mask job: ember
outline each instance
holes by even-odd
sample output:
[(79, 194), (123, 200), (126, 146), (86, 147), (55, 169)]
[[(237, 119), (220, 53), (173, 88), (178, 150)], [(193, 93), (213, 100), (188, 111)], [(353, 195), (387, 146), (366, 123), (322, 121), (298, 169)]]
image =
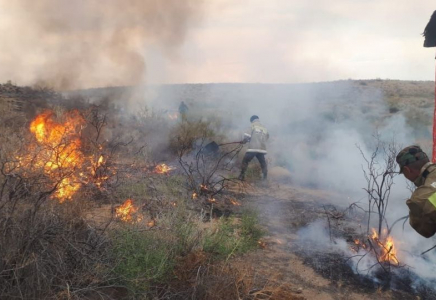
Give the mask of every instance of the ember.
[(165, 164), (159, 164), (161, 165), (157, 165), (154, 169), (154, 172), (160, 174), (166, 174), (172, 170), (176, 169)]
[[(133, 222), (133, 216), (138, 210), (138, 208), (133, 205), (133, 201), (131, 199), (127, 199), (123, 204), (115, 209), (115, 217), (125, 222)], [(140, 221), (141, 218), (137, 218), (137, 221)]]
[(156, 223), (155, 220), (152, 220), (148, 222), (147, 225), (147, 226), (152, 227), (154, 227)]
[(197, 199), (198, 196), (196, 192), (195, 191), (192, 195), (192, 199), (194, 200)]
[(241, 204), (237, 201), (234, 199), (230, 198), (229, 201), (230, 199), (231, 204), (237, 206), (241, 206)]
[(264, 249), (266, 248), (267, 244), (266, 242), (260, 240), (257, 242), (259, 246), (260, 247)]

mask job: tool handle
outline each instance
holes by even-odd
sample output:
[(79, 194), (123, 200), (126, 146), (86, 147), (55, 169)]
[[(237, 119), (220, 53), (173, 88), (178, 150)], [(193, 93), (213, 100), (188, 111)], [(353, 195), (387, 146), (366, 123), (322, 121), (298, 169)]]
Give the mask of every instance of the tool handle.
[(232, 142), (220, 144), (217, 145), (219, 146), (229, 145), (232, 144), (238, 144), (242, 143), (242, 141), (238, 141), (236, 142)]

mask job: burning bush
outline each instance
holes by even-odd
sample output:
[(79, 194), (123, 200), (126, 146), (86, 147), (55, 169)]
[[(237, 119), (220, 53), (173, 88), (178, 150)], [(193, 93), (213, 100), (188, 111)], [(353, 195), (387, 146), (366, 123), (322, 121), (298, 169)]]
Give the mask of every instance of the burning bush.
[(30, 124), (29, 130), (33, 134), (33, 138), (26, 139), (26, 143), (20, 147), (5, 165), (5, 171), (27, 176), (31, 174), (42, 176), (46, 178), (45, 182), (48, 187), (53, 188), (53, 196), (61, 202), (71, 199), (82, 186), (91, 184), (99, 189), (103, 189), (105, 183), (117, 174), (116, 170), (111, 164), (110, 159), (114, 152), (112, 148), (109, 155), (104, 155), (105, 149), (98, 141), (99, 131), (96, 139), (91, 142), (92, 146), (83, 144), (90, 141), (83, 138), (82, 129), (86, 127), (87, 122), (82, 114), (76, 110), (66, 112), (60, 117), (56, 116), (53, 111), (47, 111), (35, 117)]
[[(176, 168), (168, 164), (160, 164), (143, 174), (144, 168), (136, 166), (133, 159), (133, 149), (125, 158), (118, 155), (118, 147), (127, 144), (119, 140), (106, 140), (105, 128), (110, 122), (97, 106), (85, 111), (57, 109), (37, 115), (24, 132), (17, 132), (13, 135), (1, 134), (0, 142), (8, 145), (0, 150), (0, 258), (0, 298), (84, 298), (98, 295), (104, 298), (109, 293), (107, 285), (123, 286), (151, 297), (161, 297), (163, 288), (169, 286), (178, 262), (191, 253), (202, 252), (203, 245), (213, 255), (218, 253), (212, 249), (219, 239), (226, 247), (226, 255), (243, 251), (256, 245), (257, 227), (244, 219), (238, 224), (231, 224), (231, 231), (205, 232), (199, 224), (204, 216), (203, 212), (198, 212), (186, 192), (186, 176), (170, 172)], [(93, 221), (85, 211), (91, 206), (95, 206), (95, 200), (102, 192), (113, 202), (123, 203), (119, 207), (104, 205), (101, 209), (108, 212), (107, 220), (101, 224)], [(202, 174), (212, 177), (205, 181), (198, 181), (195, 185), (202, 197), (223, 191), (214, 184), (216, 178), (214, 172)], [(215, 135), (214, 131), (207, 128), (206, 122), (198, 122), (198, 133), (203, 137)], [(186, 128), (187, 138), (179, 145), (188, 145), (192, 122)], [(241, 205), (236, 199), (226, 198), (229, 205)], [(223, 219), (218, 227), (229, 223)], [(121, 170), (126, 177), (117, 177)], [(206, 188), (200, 188), (199, 182), (203, 182)], [(49, 201), (54, 197), (59, 201)]]
[(133, 202), (131, 199), (127, 199), (122, 205), (118, 206), (115, 210), (115, 217), (125, 222), (137, 222), (141, 220), (142, 218), (138, 213), (138, 207), (134, 206)]

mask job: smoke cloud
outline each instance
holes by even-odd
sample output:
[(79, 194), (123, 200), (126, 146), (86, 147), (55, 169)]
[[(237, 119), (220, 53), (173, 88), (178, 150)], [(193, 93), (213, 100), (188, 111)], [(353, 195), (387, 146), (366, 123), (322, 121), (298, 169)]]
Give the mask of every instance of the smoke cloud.
[[(426, 126), (420, 125), (423, 135), (418, 134), (410, 125), (410, 120), (407, 116), (408, 108), (404, 107), (396, 113), (391, 113), (383, 91), (377, 85), (377, 81), (342, 81), (326, 83), (300, 84), (223, 84), (166, 86), (147, 90), (148, 106), (166, 110), (175, 110), (182, 99), (190, 108), (191, 118), (220, 118), (227, 129), (225, 133), (229, 141), (235, 141), (241, 138), (244, 129), (248, 127), (251, 115), (258, 115), (262, 124), (268, 128), (270, 133), (267, 157), (271, 174), (277, 165), (290, 171), (290, 184), (325, 191), (333, 191), (338, 196), (330, 198), (330, 203), (342, 208), (348, 207), (351, 203), (360, 201), (360, 207), (368, 207), (367, 196), (363, 188), (367, 185), (362, 168), (366, 165), (358, 146), (367, 158), (371, 157), (375, 144), (374, 135), (377, 131), (382, 141), (390, 142), (393, 138), (400, 148), (418, 142), (430, 154), (427, 141), (431, 141), (430, 131)], [(392, 232), (400, 262), (423, 280), (436, 280), (433, 264), (436, 260), (436, 251), (423, 256), (419, 255), (436, 243), (434, 238), (426, 239), (420, 236), (406, 222), (403, 230), (402, 221), (395, 225)], [(386, 215), (387, 221), (391, 226), (398, 218), (408, 215), (408, 208), (405, 202), (410, 195), (405, 178), (400, 175), (395, 178)], [(301, 238), (309, 238), (321, 245), (330, 243), (329, 233), (325, 229), (325, 218), (321, 216), (321, 222), (314, 223), (300, 233)], [(349, 243), (342, 239), (337, 239), (331, 248), (348, 258), (356, 254), (351, 251)], [(349, 260), (354, 268), (358, 267), (361, 271), (376, 263), (370, 255), (357, 266), (355, 260)], [(426, 108), (418, 112), (420, 122), (427, 120)], [(376, 219), (373, 215), (371, 227), (376, 227)], [(272, 207), (271, 211), (280, 211), (283, 207)], [(355, 234), (364, 233), (366, 226), (362, 223), (362, 231)], [(283, 230), (288, 230), (284, 223)], [(383, 164), (382, 157), (378, 163)]]
[(89, 0), (67, 1), (69, 0), (14, 1), (0, 0), (0, 35), (2, 39), (2, 49), (0, 53), (0, 81), (11, 80), (19, 84), (45, 84), (60, 90), (85, 88), (102, 86), (135, 85), (143, 82), (147, 64), (144, 58), (148, 48), (158, 49), (166, 56), (172, 56), (184, 40), (190, 27), (200, 20), (202, 9), (202, 0), (168, 0), (164, 1), (148, 0), (130, 0), (126, 1), (110, 0), (105, 1)]

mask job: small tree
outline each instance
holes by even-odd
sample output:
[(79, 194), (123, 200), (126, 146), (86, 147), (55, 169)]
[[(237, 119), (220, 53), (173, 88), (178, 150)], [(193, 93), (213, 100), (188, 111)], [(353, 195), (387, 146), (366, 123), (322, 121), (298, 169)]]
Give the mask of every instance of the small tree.
[(396, 170), (396, 156), (399, 150), (399, 147), (393, 138), (390, 142), (382, 141), (380, 136), (377, 132), (374, 136), (375, 143), (373, 152), (370, 157), (367, 157), (360, 146), (357, 146), (365, 162), (362, 168), (367, 184), (364, 189), (367, 194), (368, 204), (368, 214), (367, 233), (369, 233), (371, 217), (371, 213), (376, 213), (378, 217), (378, 234), (381, 234), (383, 226), (383, 222), (385, 222), (388, 229), (389, 227), (385, 217), (395, 176), (399, 173)]

